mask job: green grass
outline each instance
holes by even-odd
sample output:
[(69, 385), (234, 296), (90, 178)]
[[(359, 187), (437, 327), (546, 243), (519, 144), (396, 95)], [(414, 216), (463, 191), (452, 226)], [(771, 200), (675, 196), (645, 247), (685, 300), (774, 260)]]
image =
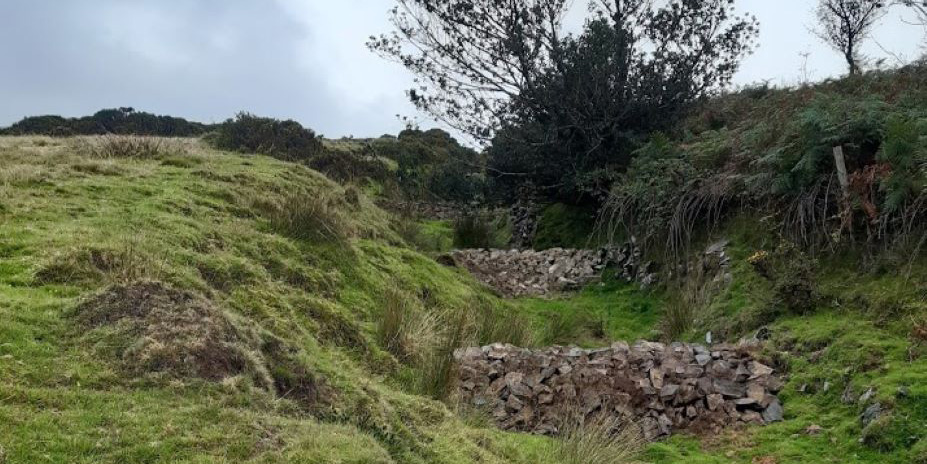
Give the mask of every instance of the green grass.
[(538, 338), (535, 342), (540, 346), (559, 344), (576, 344), (586, 347), (604, 346), (616, 340), (633, 341), (654, 338), (658, 335), (655, 331), (664, 300), (664, 293), (641, 290), (639, 285), (623, 282), (607, 275), (600, 284), (590, 286), (575, 294), (560, 295), (549, 299), (533, 298), (515, 300), (514, 304), (520, 314), (526, 315), (532, 323)]
[[(694, 312), (695, 328), (682, 337), (689, 341), (701, 341), (706, 330), (714, 331), (715, 339), (734, 341), (766, 323), (773, 334), (765, 355), (787, 375), (787, 385), (782, 395), (787, 417), (783, 423), (726, 432), (718, 437), (697, 437), (681, 435), (648, 447), (644, 461), (662, 464), (755, 463), (771, 457), (778, 463), (910, 463), (923, 458), (927, 442), (927, 345), (911, 338), (912, 323), (927, 316), (925, 293), (927, 273), (924, 260), (902, 253), (883, 253), (867, 260), (855, 252), (820, 257), (815, 278), (821, 297), (816, 308), (807, 315), (790, 315), (775, 308), (771, 285), (754, 271), (746, 259), (757, 250), (773, 248), (778, 240), (748, 225), (750, 220), (735, 220), (716, 232), (730, 238), (732, 284), (714, 295)], [(515, 301), (519, 309), (530, 316), (541, 343), (577, 343), (591, 348), (610, 341), (657, 337), (661, 316), (674, 297), (673, 292), (642, 292), (635, 286), (625, 285), (606, 279), (605, 284), (551, 300), (531, 299)], [(881, 422), (864, 431), (859, 416), (867, 404), (844, 404), (840, 398), (848, 384), (857, 396), (872, 387), (877, 401), (889, 412)], [(809, 435), (806, 430), (811, 424), (823, 427), (821, 435)], [(900, 387), (907, 391), (906, 397), (897, 395)]]
[[(0, 375), (0, 444), (7, 462), (333, 462), (337, 463), (418, 462), (537, 462), (538, 439), (470, 425), (455, 417), (443, 403), (420, 396), (395, 381), (403, 370), (375, 341), (375, 321), (382, 310), (381, 295), (385, 288), (398, 285), (413, 295), (428, 292), (431, 311), (467, 306), (474, 297), (491, 298), (468, 277), (403, 247), (387, 216), (364, 197), (357, 206), (343, 201), (344, 189), (307, 168), (263, 157), (226, 154), (195, 144), (189, 151), (190, 162), (177, 158), (86, 160), (75, 153), (71, 139), (0, 138)], [(321, 411), (311, 415), (295, 400), (250, 385), (243, 376), (216, 383), (193, 379), (126, 375), (108, 344), (109, 328), (85, 332), (76, 326), (73, 314), (78, 302), (111, 284), (136, 278), (154, 278), (200, 293), (266, 338), (273, 337), (294, 351), (299, 367), (323, 378), (332, 392)], [(329, 199), (342, 241), (324, 240), (275, 223), (275, 214), (295, 196)]]
[[(428, 398), (419, 386), (428, 373), (427, 365), (405, 365), (381, 347), (376, 334), (387, 289), (397, 289), (446, 321), (457, 315), (500, 322), (481, 326), (471, 344), (514, 337), (520, 316), (535, 344), (565, 343), (593, 347), (619, 340), (653, 339), (671, 295), (665, 290), (649, 291), (607, 277), (603, 284), (551, 299), (498, 300), (458, 270), (446, 268), (404, 245), (385, 214), (363, 196), (357, 204), (344, 200), (344, 189), (309, 169), (264, 157), (231, 155), (193, 144), (187, 154), (141, 159), (87, 160), (74, 153), (70, 139), (0, 138), (0, 448), (7, 462), (132, 462), (509, 463), (549, 462), (550, 439), (497, 431), (485, 421), (458, 415), (444, 403)], [(773, 335), (766, 355), (789, 374), (783, 398), (787, 421), (767, 427), (730, 431), (717, 438), (678, 436), (647, 448), (646, 463), (748, 463), (771, 456), (779, 463), (911, 463), (927, 445), (927, 348), (910, 337), (912, 321), (925, 315), (925, 260), (885, 256), (861, 266), (859, 256), (843, 255), (821, 260), (817, 284), (824, 297), (812, 314), (780, 316), (769, 324)], [(216, 383), (193, 379), (127, 376), (114, 357), (106, 328), (86, 332), (75, 324), (74, 311), (78, 303), (106, 286), (139, 277), (156, 279), (202, 294), (243, 324), (294, 349), (299, 364), (290, 375), (304, 369), (325, 379), (333, 394), (322, 412), (305, 410), (297, 400), (250, 385), (244, 377)], [(730, 225), (733, 284), (709, 300), (688, 340), (702, 337), (704, 328), (726, 329), (729, 340), (749, 333), (770, 302), (770, 285), (753, 272), (745, 257), (770, 244), (744, 224)], [(327, 199), (340, 240), (327, 240), (274, 220), (298, 197)], [(871, 387), (890, 415), (865, 432), (857, 418), (865, 405), (841, 403), (840, 397), (847, 384), (858, 394)], [(445, 221), (421, 223), (423, 234), (446, 246), (452, 231)], [(824, 428), (820, 436), (803, 433), (812, 423)]]
[(454, 240), (453, 222), (449, 220), (422, 220), (420, 224), (419, 240), (423, 245), (427, 246), (428, 251), (441, 252), (447, 252), (453, 250)]
[[(814, 316), (786, 318), (772, 325), (773, 337), (770, 345), (776, 357), (788, 365), (790, 375), (785, 391), (781, 394), (786, 410), (786, 421), (769, 426), (729, 432), (701, 443), (689, 437), (677, 437), (667, 442), (651, 446), (646, 455), (656, 463), (751, 463), (756, 458), (771, 456), (778, 462), (824, 463), (910, 463), (914, 458), (912, 448), (917, 442), (927, 439), (927, 359), (909, 360), (908, 351), (911, 345), (902, 328), (880, 328), (857, 313), (832, 310), (823, 310)], [(887, 427), (873, 433), (879, 446), (872, 446), (859, 442), (864, 430), (858, 417), (866, 405), (842, 403), (841, 395), (848, 384), (858, 396), (870, 387), (876, 391), (873, 401), (878, 401), (891, 411)], [(810, 435), (805, 431), (812, 424), (824, 428), (819, 435)], [(908, 388), (907, 397), (898, 396), (898, 387)], [(825, 391), (823, 382), (829, 382), (829, 388)], [(799, 392), (804, 384), (805, 392)]]

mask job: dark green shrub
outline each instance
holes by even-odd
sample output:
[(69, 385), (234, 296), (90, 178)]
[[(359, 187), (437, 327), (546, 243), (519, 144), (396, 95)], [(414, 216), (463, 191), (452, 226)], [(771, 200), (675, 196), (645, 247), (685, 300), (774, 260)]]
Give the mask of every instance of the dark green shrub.
[(879, 153), (879, 160), (888, 163), (891, 167), (891, 175), (883, 180), (880, 187), (884, 195), (883, 206), (887, 212), (895, 212), (902, 208), (905, 202), (923, 192), (927, 187), (927, 150), (923, 141), (927, 134), (927, 118), (917, 121), (906, 118), (901, 115), (893, 115), (886, 124), (885, 133), (885, 140)]
[(568, 248), (589, 248), (595, 226), (596, 209), (590, 205), (579, 206), (556, 203), (545, 208), (539, 217), (534, 238), (533, 248), (537, 250), (544, 250), (557, 247)]
[(340, 150), (323, 150), (309, 160), (308, 165), (332, 179), (343, 183), (354, 182), (364, 179), (379, 180), (388, 179), (393, 176), (388, 165), (381, 159), (369, 155), (369, 153)]
[(132, 108), (103, 109), (93, 115), (77, 118), (64, 118), (56, 115), (26, 117), (3, 131), (11, 135), (39, 135), (60, 136), (113, 134), (173, 137), (188, 137), (201, 135), (209, 130), (209, 126), (201, 123), (193, 122), (180, 118), (156, 115), (144, 112), (139, 112)]
[(245, 153), (263, 154), (287, 161), (306, 161), (321, 153), (323, 149), (322, 143), (313, 131), (305, 128), (297, 122), (291, 120), (283, 121), (271, 118), (259, 117), (243, 112), (221, 124), (212, 139), (215, 146), (220, 149)]
[(815, 279), (817, 262), (791, 242), (782, 242), (773, 252), (759, 251), (748, 259), (759, 275), (766, 279), (772, 284), (774, 299), (772, 303), (775, 308), (781, 308), (793, 314), (802, 314), (807, 313), (814, 309), (819, 297)]
[(439, 129), (424, 131), (410, 129), (401, 132), (397, 138), (382, 138), (372, 141), (368, 149), (373, 156), (386, 158), (395, 161), (397, 166), (394, 175), (406, 197), (426, 201), (434, 200), (458, 202), (470, 202), (481, 196), (485, 185), (485, 179), (483, 173), (484, 160), (476, 151), (463, 146), (448, 133)]

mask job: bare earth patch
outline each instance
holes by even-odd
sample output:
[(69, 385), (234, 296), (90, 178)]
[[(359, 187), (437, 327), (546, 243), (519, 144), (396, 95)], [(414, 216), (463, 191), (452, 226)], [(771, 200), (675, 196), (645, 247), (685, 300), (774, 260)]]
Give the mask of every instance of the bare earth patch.
[(134, 373), (162, 373), (181, 378), (197, 378), (216, 381), (242, 374), (253, 375), (258, 384), (264, 386), (273, 385), (261, 356), (256, 348), (259, 344), (255, 336), (236, 327), (225, 313), (206, 299), (189, 292), (175, 289), (156, 281), (142, 281), (133, 284), (112, 286), (100, 294), (84, 302), (78, 307), (77, 316), (82, 325), (92, 329), (108, 326), (114, 328), (118, 334), (129, 337), (132, 341), (121, 353), (121, 366)]

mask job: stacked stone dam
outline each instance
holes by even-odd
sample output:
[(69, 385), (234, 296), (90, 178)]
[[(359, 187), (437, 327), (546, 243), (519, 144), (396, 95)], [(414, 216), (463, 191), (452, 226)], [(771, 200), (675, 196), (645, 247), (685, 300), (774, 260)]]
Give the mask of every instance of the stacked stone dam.
[(740, 424), (761, 424), (782, 420), (782, 407), (777, 396), (783, 385), (771, 368), (754, 359), (749, 346), (718, 345), (708, 348), (698, 345), (639, 342), (631, 346), (625, 343), (615, 343), (610, 348), (595, 350), (560, 347), (538, 350), (529, 350), (501, 344), (459, 350), (454, 354), (459, 364), (457, 389), (462, 400), (476, 407), (488, 409), (499, 426), (505, 429), (557, 435), (559, 425), (567, 414), (598, 412), (632, 419), (639, 425), (645, 438), (652, 440), (669, 435), (672, 431), (716, 432), (725, 427)]
[(465, 268), (479, 280), (504, 295), (513, 297), (530, 296), (540, 296), (555, 292), (576, 289), (599, 279), (606, 266), (614, 264), (620, 266), (624, 274), (629, 277), (636, 274), (638, 257), (626, 246), (619, 250), (611, 249), (585, 250), (555, 248), (543, 251), (525, 250), (494, 250), (484, 249), (456, 250), (449, 255), (454, 264)]
[(469, 209), (470, 205), (448, 202), (428, 202), (406, 201), (395, 201), (381, 200), (377, 204), (385, 209), (394, 212), (400, 212), (415, 217), (442, 220), (454, 220), (465, 214), (465, 212)]

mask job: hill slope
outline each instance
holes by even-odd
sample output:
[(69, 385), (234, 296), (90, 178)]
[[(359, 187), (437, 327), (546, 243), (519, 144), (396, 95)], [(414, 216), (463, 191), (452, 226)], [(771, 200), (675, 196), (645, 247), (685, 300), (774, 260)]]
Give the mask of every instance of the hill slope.
[[(295, 462), (370, 463), (556, 462), (558, 440), (497, 432), (486, 418), (455, 410), (435, 398), (446, 398), (451, 374), (450, 351), (457, 346), (509, 341), (520, 345), (574, 343), (595, 348), (616, 339), (667, 336), (698, 342), (710, 329), (719, 340), (731, 341), (762, 328), (769, 337), (767, 357), (786, 377), (784, 422), (767, 427), (731, 431), (720, 437), (678, 437), (649, 446), (642, 460), (655, 463), (926, 462), (927, 368), (925, 327), (927, 264), (922, 258), (886, 253), (864, 259), (850, 252), (826, 255), (803, 270), (801, 255), (780, 255), (778, 236), (744, 215), (727, 220), (692, 244), (696, 250), (721, 238), (729, 240), (730, 283), (693, 302), (671, 288), (648, 290), (607, 278), (603, 284), (557, 298), (501, 301), (460, 271), (446, 268), (405, 245), (390, 217), (353, 188), (339, 186), (309, 168), (260, 156), (242, 156), (211, 150), (197, 141), (170, 140), (113, 146), (105, 139), (0, 138), (0, 410), (0, 462)], [(772, 272), (813, 281), (814, 303), (797, 310), (782, 300), (782, 283), (760, 277), (757, 258), (769, 252)], [(859, 417), (877, 403), (881, 411), (868, 426)], [(691, 321), (674, 331), (671, 323), (679, 312)]]
[(491, 328), (480, 326), (475, 313), (489, 314), (498, 303), (466, 277), (408, 249), (390, 229), (388, 217), (355, 191), (348, 191), (307, 168), (258, 156), (247, 157), (217, 152), (191, 141), (167, 141), (129, 158), (107, 157), (96, 140), (32, 138), (0, 138), (0, 321), (0, 456), (15, 462), (537, 462), (541, 439), (509, 435), (468, 425), (428, 395), (446, 387), (436, 375), (431, 386), (419, 381), (427, 362), (401, 364), (383, 347), (377, 322), (389, 307), (428, 309), (435, 321), (455, 318), (474, 330), (452, 334), (475, 343)]

